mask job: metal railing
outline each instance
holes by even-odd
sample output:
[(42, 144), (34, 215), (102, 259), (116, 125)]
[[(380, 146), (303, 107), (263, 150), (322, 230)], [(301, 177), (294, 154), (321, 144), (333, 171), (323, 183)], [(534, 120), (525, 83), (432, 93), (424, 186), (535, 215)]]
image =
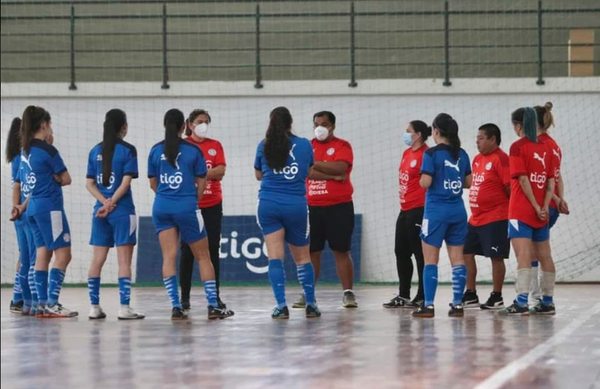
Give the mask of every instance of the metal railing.
[[(350, 87), (357, 87), (357, 68), (396, 66), (442, 66), (444, 85), (450, 87), (452, 70), (458, 66), (481, 65), (509, 66), (522, 65), (536, 65), (537, 85), (544, 85), (544, 65), (583, 63), (600, 64), (599, 60), (544, 59), (545, 49), (568, 47), (568, 42), (544, 44), (543, 33), (551, 31), (564, 31), (575, 28), (584, 28), (600, 30), (600, 8), (544, 8), (541, 0), (537, 2), (537, 9), (473, 10), (452, 10), (447, 0), (439, 2), (441, 6), (440, 10), (402, 11), (357, 10), (355, 2), (345, 2), (348, 11), (296, 12), (263, 12), (259, 4), (255, 4), (255, 12), (205, 13), (198, 12), (194, 14), (169, 13), (169, 3), (162, 3), (162, 12), (143, 14), (77, 14), (78, 7), (93, 4), (108, 4), (102, 1), (94, 1), (63, 3), (70, 6), (70, 15), (9, 15), (2, 13), (2, 39), (16, 38), (25, 39), (43, 35), (66, 36), (61, 32), (48, 33), (32, 31), (24, 32), (12, 31), (5, 24), (13, 22), (34, 24), (39, 21), (68, 21), (69, 29), (69, 89), (75, 90), (78, 72), (87, 69), (94, 69), (94, 65), (77, 65), (78, 55), (112, 53), (122, 50), (127, 53), (156, 53), (160, 51), (162, 62), (128, 67), (144, 69), (161, 69), (162, 78), (161, 89), (169, 88), (170, 72), (174, 69), (254, 68), (254, 87), (263, 88), (263, 72), (264, 68), (323, 67), (338, 67), (346, 70)], [(254, 45), (239, 47), (187, 48), (169, 47), (170, 39), (197, 34), (210, 34), (210, 32), (181, 32), (168, 28), (184, 18), (203, 19), (217, 18), (232, 21), (254, 21)], [(78, 48), (76, 43), (79, 38), (90, 36), (131, 36), (148, 35), (148, 32), (77, 32), (78, 23), (103, 20), (150, 20), (160, 24), (161, 48), (140, 48), (116, 49)], [(264, 31), (262, 24), (266, 20), (299, 19), (337, 20), (347, 18), (347, 27), (324, 31), (315, 31), (314, 34), (347, 34), (347, 45), (316, 47), (308, 46), (295, 48), (266, 46), (262, 44), (262, 37), (277, 34), (309, 33), (291, 28), (286, 31)], [(487, 27), (483, 28), (465, 28), (460, 25), (453, 26), (452, 18), (463, 16), (493, 17), (502, 15), (518, 17), (528, 16), (537, 18), (537, 25), (521, 26), (510, 30), (536, 32), (537, 41), (502, 44), (471, 44), (453, 41), (451, 34), (468, 31), (502, 31), (508, 28)], [(537, 59), (533, 60), (503, 61), (466, 61), (452, 60), (451, 54), (453, 50), (464, 49), (482, 50), (483, 49), (536, 49)], [(347, 51), (347, 62), (319, 64), (311, 63), (264, 63), (262, 56), (269, 53), (289, 51)], [(357, 44), (357, 34), (364, 35), (382, 33), (440, 33), (444, 37), (440, 41), (419, 46), (414, 44), (377, 46)], [(387, 62), (373, 63), (357, 60), (357, 52), (391, 52), (395, 50), (443, 51), (443, 62)], [(211, 65), (173, 65), (169, 58), (182, 52), (235, 53), (254, 53), (254, 63), (223, 63)], [(441, 19), (443, 28), (393, 28), (385, 30), (357, 27), (361, 19), (370, 17), (432, 17)], [(544, 18), (548, 15), (562, 15), (571, 17), (583, 14), (594, 15), (592, 25), (544, 26)], [(42, 71), (52, 69), (63, 69), (63, 66), (7, 66), (2, 62), (2, 72), (15, 71)], [(44, 50), (33, 50), (26, 48), (6, 48), (2, 43), (2, 56), (44, 54)], [(1, 2), (1, 6), (25, 4), (62, 4), (58, 2), (31, 1), (27, 2), (7, 2)], [(247, 35), (249, 31), (214, 31), (222, 35), (232, 34)], [(64, 49), (51, 48), (46, 53), (66, 53)], [(584, 43), (577, 46), (598, 48), (598, 43)], [(149, 0), (133, 2), (143, 4), (157, 4)], [(120, 66), (99, 66), (104, 69), (115, 68)]]

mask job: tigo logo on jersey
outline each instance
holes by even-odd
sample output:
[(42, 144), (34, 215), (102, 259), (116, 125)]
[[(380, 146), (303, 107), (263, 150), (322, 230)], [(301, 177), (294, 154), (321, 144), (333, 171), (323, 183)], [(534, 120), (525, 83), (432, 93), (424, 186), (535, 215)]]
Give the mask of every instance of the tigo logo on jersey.
[(530, 181), (531, 183), (535, 183), (536, 185), (539, 189), (543, 189), (545, 187), (546, 179), (547, 181), (546, 173), (540, 174), (533, 172), (530, 175)]
[(444, 181), (444, 189), (449, 190), (451, 190), (453, 194), (458, 194), (461, 192), (462, 188), (462, 183), (460, 180), (452, 181), (448, 179), (447, 179), (445, 180)]
[(296, 159), (294, 154), (293, 151), (297, 144), (293, 144), (290, 150), (289, 154), (293, 161), (291, 164), (279, 170), (275, 169), (273, 169), (273, 173), (277, 175), (282, 173), (287, 180), (291, 180), (295, 178), (299, 171), (299, 166), (297, 162), (295, 162)]
[(162, 184), (166, 184), (170, 187), (169, 188), (174, 190), (179, 189), (182, 183), (183, 179), (183, 175), (181, 172), (177, 172), (173, 175), (169, 175), (166, 173), (160, 174), (160, 183)]
[[(106, 189), (111, 190), (113, 187), (115, 180), (116, 180), (114, 172), (112, 172), (109, 180), (109, 184), (106, 188)], [(98, 185), (103, 185), (103, 174), (101, 173), (97, 175), (97, 179), (96, 181)]]
[(26, 197), (35, 187), (37, 180), (36, 176), (34, 172), (30, 172), (26, 175), (25, 179), (25, 183), (22, 183), (21, 188), (22, 192)]
[(485, 178), (485, 174), (481, 173), (474, 173), (473, 176), (473, 184), (475, 185), (479, 185), (484, 182)]

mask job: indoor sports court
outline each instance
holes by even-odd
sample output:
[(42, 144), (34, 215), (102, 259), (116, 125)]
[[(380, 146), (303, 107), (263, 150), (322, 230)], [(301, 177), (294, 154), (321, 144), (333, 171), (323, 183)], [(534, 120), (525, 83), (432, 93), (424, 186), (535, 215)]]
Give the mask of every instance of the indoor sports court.
[(53, 387), (216, 388), (600, 388), (600, 206), (598, 118), (600, 103), (600, 3), (596, 0), (130, 0), (1, 0), (1, 123), (0, 264), (1, 386), (8, 388)]

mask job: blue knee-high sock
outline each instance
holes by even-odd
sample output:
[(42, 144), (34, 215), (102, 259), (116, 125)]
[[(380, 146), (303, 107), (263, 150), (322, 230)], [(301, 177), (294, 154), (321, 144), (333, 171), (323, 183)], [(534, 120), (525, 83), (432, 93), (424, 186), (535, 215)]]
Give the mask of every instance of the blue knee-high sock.
[(453, 296), (453, 300), (452, 304), (457, 305), (462, 304), (462, 299), (464, 294), (464, 290), (466, 283), (466, 267), (463, 263), (463, 265), (452, 266), (452, 274)]
[(217, 294), (216, 281), (214, 280), (207, 280), (203, 282), (205, 291), (206, 298), (208, 302), (209, 305), (213, 307), (217, 307), (218, 306), (217, 299)]
[(130, 303), (131, 289), (131, 277), (119, 277), (118, 280), (119, 286), (120, 304), (123, 305), (129, 305)]
[(431, 264), (425, 264), (423, 271), (424, 300), (424, 305), (426, 306), (433, 305), (434, 300), (438, 283), (438, 266)]
[(12, 302), (15, 303), (21, 302), (23, 301), (23, 297), (21, 285), (20, 280), (20, 273), (17, 271), (15, 274), (15, 278), (13, 288), (13, 295)]
[(100, 284), (101, 278), (99, 277), (89, 277), (88, 280), (88, 291), (91, 305), (99, 305), (100, 299)]
[(163, 278), (163, 282), (168, 293), (173, 308), (182, 308), (180, 301), (178, 287), (177, 283), (177, 279), (175, 275)]
[(28, 278), (29, 264), (27, 263), (21, 262), (19, 273), (19, 281), (21, 288), (23, 300), (25, 306), (30, 307), (32, 303), (31, 290), (29, 286)]
[(299, 282), (303, 288), (306, 301), (307, 304), (311, 305), (315, 305), (315, 294), (314, 271), (313, 264), (309, 262), (305, 264), (297, 266), (297, 273)]
[(48, 306), (53, 306), (57, 304), (59, 299), (60, 291), (61, 291), (65, 275), (65, 273), (63, 270), (56, 268), (52, 268), (50, 272), (49, 284), (48, 297)]
[(35, 273), (36, 290), (38, 295), (38, 300), (39, 304), (44, 306), (47, 304), (48, 296), (48, 271), (36, 270)]
[(269, 260), (268, 271), (269, 278), (278, 307), (282, 308), (286, 306), (285, 291), (285, 273), (283, 265), (283, 260), (277, 259)]
[(33, 307), (37, 307), (38, 303), (38, 296), (36, 287), (35, 276), (35, 263), (30, 266), (28, 273), (28, 281), (31, 293), (32, 299), (32, 305)]

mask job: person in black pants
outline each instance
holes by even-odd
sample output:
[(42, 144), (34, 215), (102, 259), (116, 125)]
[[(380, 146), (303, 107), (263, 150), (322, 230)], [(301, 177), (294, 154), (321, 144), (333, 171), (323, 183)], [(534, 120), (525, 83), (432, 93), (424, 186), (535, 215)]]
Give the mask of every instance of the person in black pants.
[[(187, 120), (188, 126), (186, 140), (200, 148), (206, 161), (207, 169), (207, 184), (199, 204), (204, 224), (206, 229), (211, 260), (214, 267), (218, 301), (219, 307), (223, 309), (227, 307), (220, 298), (220, 260), (219, 256), (222, 219), (223, 214), (221, 180), (225, 174), (226, 162), (223, 148), (220, 142), (207, 136), (211, 119), (209, 113), (204, 110), (198, 109), (191, 112)], [(180, 270), (180, 283), (182, 299), (182, 306), (185, 311), (190, 310), (190, 295), (194, 262), (194, 257), (188, 245), (182, 243), (181, 247)]]
[[(422, 303), (424, 294), (422, 277), (423, 273), (424, 263), (420, 234), (425, 202), (425, 191), (419, 184), (421, 166), (424, 152), (429, 148), (425, 143), (432, 129), (420, 120), (410, 122), (403, 136), (404, 143), (409, 147), (403, 153), (399, 168), (399, 177), (400, 211), (396, 224), (395, 237), (395, 249), (396, 263), (399, 280), (399, 294), (382, 305), (386, 308), (414, 308)], [(410, 292), (413, 273), (414, 269), (412, 259), (413, 254), (416, 262), (419, 281), (417, 294), (414, 299), (410, 301)]]

